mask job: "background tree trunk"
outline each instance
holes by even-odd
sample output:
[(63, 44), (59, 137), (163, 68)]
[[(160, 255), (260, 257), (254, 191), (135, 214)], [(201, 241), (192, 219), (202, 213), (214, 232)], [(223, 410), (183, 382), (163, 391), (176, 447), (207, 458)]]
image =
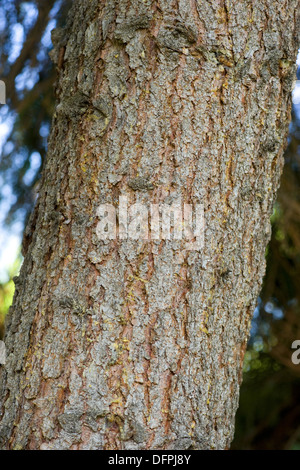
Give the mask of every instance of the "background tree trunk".
[[(6, 327), (7, 365), (1, 368), (0, 408), (1, 412), (0, 439), (2, 448), (53, 449), (228, 449), (233, 436), (243, 361), (251, 319), (265, 268), (264, 254), (270, 234), (270, 216), (281, 172), (290, 115), (290, 97), (295, 68), (298, 0), (226, 1), (186, 0), (76, 1), (73, 5), (66, 31), (55, 30), (53, 56), (59, 72), (57, 87), (58, 99), (38, 201), (25, 232), (23, 246), (25, 257)], [(101, 202), (118, 205), (119, 195), (128, 195), (131, 203), (171, 203), (180, 196), (185, 203), (205, 205), (205, 245), (202, 251), (184, 251), (181, 241), (98, 241), (96, 209)]]

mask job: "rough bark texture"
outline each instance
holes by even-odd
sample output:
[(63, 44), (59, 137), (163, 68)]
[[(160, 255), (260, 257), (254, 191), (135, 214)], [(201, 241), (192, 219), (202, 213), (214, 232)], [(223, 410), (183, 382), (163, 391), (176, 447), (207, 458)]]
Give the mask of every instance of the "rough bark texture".
[[(58, 101), (38, 200), (24, 237), (25, 260), (16, 285), (16, 293), (6, 326), (7, 365), (1, 368), (1, 448), (56, 449), (227, 449), (233, 436), (243, 359), (252, 315), (265, 268), (264, 254), (270, 234), (270, 216), (281, 172), (290, 115), (290, 96), (295, 69), (298, 0), (275, 1), (137, 0), (76, 0), (66, 30), (54, 32), (55, 48), (52, 55), (58, 66)], [(96, 235), (96, 210), (100, 203), (112, 203), (117, 207), (120, 194), (129, 195), (131, 202), (170, 203), (179, 196), (189, 204), (204, 203), (205, 212), (205, 247), (201, 252), (184, 250), (180, 241), (99, 241)]]

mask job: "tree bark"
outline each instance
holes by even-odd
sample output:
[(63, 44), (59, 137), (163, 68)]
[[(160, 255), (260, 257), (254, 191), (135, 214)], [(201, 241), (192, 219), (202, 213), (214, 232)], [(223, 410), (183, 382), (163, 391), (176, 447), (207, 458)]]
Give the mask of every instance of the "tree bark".
[[(2, 449), (228, 449), (233, 436), (243, 361), (252, 315), (265, 270), (265, 251), (270, 235), (270, 217), (281, 173), (290, 116), (292, 83), (295, 77), (299, 0), (274, 1), (140, 0), (77, 1), (73, 4), (66, 29), (53, 32), (55, 47), (52, 54), (58, 69), (57, 94), (58, 98), (38, 200), (24, 234), (23, 249), (25, 257), (6, 324), (7, 364), (1, 367), (0, 409), (1, 413), (0, 440)], [(202, 250), (185, 250), (181, 240), (99, 240), (96, 233), (98, 204), (107, 203), (118, 206), (119, 195), (127, 195), (132, 203), (173, 203), (179, 196), (185, 203), (205, 205), (205, 244)]]

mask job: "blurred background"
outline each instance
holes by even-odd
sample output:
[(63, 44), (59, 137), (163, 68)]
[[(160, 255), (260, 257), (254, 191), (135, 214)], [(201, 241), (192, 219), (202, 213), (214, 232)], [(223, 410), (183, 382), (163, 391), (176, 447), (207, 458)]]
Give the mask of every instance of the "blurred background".
[[(293, 341), (300, 340), (300, 67), (293, 96), (293, 110), (287, 149), (285, 155), (285, 165), (277, 200), (272, 217), (273, 234), (266, 253), (267, 269), (263, 287), (253, 317), (251, 336), (245, 358), (243, 384), (241, 389), (240, 404), (236, 420), (236, 432), (232, 449), (291, 449), (300, 450), (300, 365), (294, 365), (291, 359)], [(55, 100), (53, 88), (55, 77), (55, 71), (48, 54), (51, 49), (51, 30), (55, 27), (64, 25), (71, 0), (36, 0), (32, 1), (6, 0), (0, 7), (0, 79), (6, 83), (7, 105), (0, 105), (0, 340), (4, 333), (4, 319), (12, 300), (14, 289), (13, 277), (18, 273), (22, 260), (20, 249), (24, 225), (37, 195), (39, 178), (47, 148), (47, 140)]]

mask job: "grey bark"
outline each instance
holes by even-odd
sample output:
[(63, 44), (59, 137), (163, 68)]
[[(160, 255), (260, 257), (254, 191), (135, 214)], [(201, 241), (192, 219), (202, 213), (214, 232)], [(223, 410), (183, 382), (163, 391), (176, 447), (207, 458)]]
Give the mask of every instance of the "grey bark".
[[(299, 0), (273, 1), (138, 0), (124, 1), (76, 0), (66, 30), (55, 31), (52, 56), (58, 65), (57, 105), (37, 204), (25, 232), (23, 246), (25, 257), (6, 325), (7, 364), (0, 371), (1, 448), (11, 449), (227, 449), (232, 439), (242, 373), (242, 365), (252, 316), (265, 268), (264, 254), (270, 235), (270, 216), (280, 177), (290, 117), (292, 81), (295, 77)], [(118, 204), (119, 194), (129, 194), (131, 202), (172, 203), (179, 195), (186, 203), (205, 205), (205, 248), (199, 252), (184, 250), (180, 241), (99, 241), (96, 235), (96, 210), (100, 203)]]

